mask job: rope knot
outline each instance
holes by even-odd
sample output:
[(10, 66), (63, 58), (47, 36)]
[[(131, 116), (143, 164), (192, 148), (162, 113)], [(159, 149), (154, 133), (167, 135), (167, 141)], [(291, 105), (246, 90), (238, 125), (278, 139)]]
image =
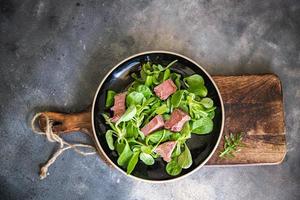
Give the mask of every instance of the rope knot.
[[(46, 163), (45, 165), (40, 168), (40, 179), (44, 179), (45, 178), (49, 175), (48, 170), (48, 169), (56, 160), (63, 152), (69, 149), (72, 149), (77, 153), (84, 156), (93, 155), (96, 153), (95, 147), (91, 145), (80, 143), (72, 144), (67, 142), (61, 137), (57, 134), (54, 133), (52, 129), (53, 127), (53, 121), (49, 119), (49, 117), (43, 113), (36, 113), (32, 119), (31, 124), (32, 129), (34, 133), (45, 136), (49, 142), (54, 142), (58, 143), (60, 147), (59, 148), (51, 157)], [(46, 121), (46, 126), (45, 131), (42, 131), (39, 127), (38, 129), (36, 125), (37, 119), (40, 117), (44, 117)], [(86, 152), (81, 149), (88, 149), (91, 151)]]

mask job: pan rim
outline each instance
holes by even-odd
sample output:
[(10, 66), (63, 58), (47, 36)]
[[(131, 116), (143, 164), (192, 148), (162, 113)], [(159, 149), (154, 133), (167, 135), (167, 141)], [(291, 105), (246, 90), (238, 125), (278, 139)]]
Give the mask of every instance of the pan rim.
[[(96, 147), (100, 154), (104, 156), (105, 158), (109, 163), (123, 174), (136, 180), (137, 180), (150, 183), (164, 183), (176, 181), (186, 177), (192, 174), (197, 171), (206, 164), (215, 152), (219, 144), (222, 137), (223, 133), (225, 118), (225, 113), (223, 100), (219, 90), (215, 82), (212, 78), (210, 74), (200, 65), (195, 61), (181, 54), (169, 51), (159, 50), (154, 50), (152, 51), (146, 51), (139, 53), (133, 55), (124, 59), (113, 67), (104, 77), (98, 87), (94, 96), (91, 113), (91, 118), (93, 133), (94, 140), (96, 144)], [(222, 116), (221, 127), (218, 139), (213, 149), (205, 160), (194, 169), (191, 171), (185, 174), (171, 179), (163, 180), (149, 180), (134, 176), (130, 174), (129, 175), (113, 162), (112, 161), (106, 154), (101, 145), (98, 139), (95, 128), (94, 119), (94, 113), (95, 105), (97, 98), (99, 92), (103, 84), (106, 80), (109, 75), (122, 64), (131, 59), (139, 56), (147, 54), (151, 54), (152, 53), (158, 53), (169, 54), (184, 58), (185, 59), (194, 64), (202, 70), (207, 76), (210, 80), (214, 86), (217, 92), (218, 96), (220, 100)]]

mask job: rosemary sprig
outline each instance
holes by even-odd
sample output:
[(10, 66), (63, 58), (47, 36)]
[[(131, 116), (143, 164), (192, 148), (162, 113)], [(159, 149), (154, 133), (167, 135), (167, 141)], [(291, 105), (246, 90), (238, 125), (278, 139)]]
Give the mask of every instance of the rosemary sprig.
[(240, 147), (244, 147), (245, 146), (242, 142), (243, 137), (243, 133), (241, 132), (236, 134), (230, 133), (230, 135), (228, 136), (224, 135), (224, 147), (223, 151), (220, 152), (219, 157), (223, 158), (226, 157), (230, 157), (230, 158), (234, 157), (234, 153), (240, 151)]

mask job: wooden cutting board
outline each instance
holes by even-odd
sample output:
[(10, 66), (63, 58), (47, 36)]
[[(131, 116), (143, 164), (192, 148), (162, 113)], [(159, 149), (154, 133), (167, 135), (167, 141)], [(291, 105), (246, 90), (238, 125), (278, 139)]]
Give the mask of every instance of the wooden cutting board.
[[(234, 158), (220, 158), (219, 153), (223, 148), (223, 137), (215, 153), (205, 165), (212, 166), (247, 165), (267, 165), (278, 164), (282, 162), (286, 153), (286, 144), (283, 105), (282, 89), (280, 80), (276, 75), (270, 74), (265, 75), (254, 75), (232, 76), (212, 76), (217, 84), (224, 102), (225, 112), (225, 125), (223, 135), (227, 135), (232, 132), (234, 133), (241, 132), (245, 133), (243, 141), (245, 145), (240, 152), (236, 153)], [(91, 135), (91, 131), (90, 110), (80, 113), (67, 114), (48, 112), (41, 113), (47, 116), (53, 121), (58, 123), (53, 128), (53, 132), (64, 133), (79, 131), (85, 132)], [(41, 117), (40, 124), (41, 130), (45, 130), (45, 120)]]
[(286, 143), (283, 104), (283, 99), (281, 83), (278, 77), (272, 74), (268, 74), (266, 75), (255, 75), (233, 76), (213, 76), (213, 78), (217, 84), (224, 102), (225, 112), (225, 125), (223, 135), (227, 135), (232, 132), (234, 133), (241, 132), (245, 133), (243, 141), (245, 145), (240, 152), (236, 153), (234, 158), (224, 159), (219, 157), (219, 153), (223, 148), (223, 137), (215, 153), (208, 162), (207, 165), (227, 166), (228, 165), (267, 165), (278, 164), (282, 162), (286, 153)]

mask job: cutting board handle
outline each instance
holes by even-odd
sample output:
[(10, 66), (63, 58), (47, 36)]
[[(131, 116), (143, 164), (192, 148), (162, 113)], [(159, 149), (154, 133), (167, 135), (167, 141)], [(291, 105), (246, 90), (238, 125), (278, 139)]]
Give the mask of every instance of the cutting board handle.
[(46, 116), (52, 123), (52, 129), (53, 133), (60, 135), (61, 134), (65, 134), (74, 132), (78, 132), (78, 131), (86, 134), (91, 137), (92, 137), (92, 133), (91, 114), (91, 108), (88, 108), (88, 109), (82, 112), (74, 113), (66, 114), (68, 113), (50, 112), (42, 112), (37, 120), (39, 127), (41, 131), (45, 132), (45, 130), (47, 125)]

